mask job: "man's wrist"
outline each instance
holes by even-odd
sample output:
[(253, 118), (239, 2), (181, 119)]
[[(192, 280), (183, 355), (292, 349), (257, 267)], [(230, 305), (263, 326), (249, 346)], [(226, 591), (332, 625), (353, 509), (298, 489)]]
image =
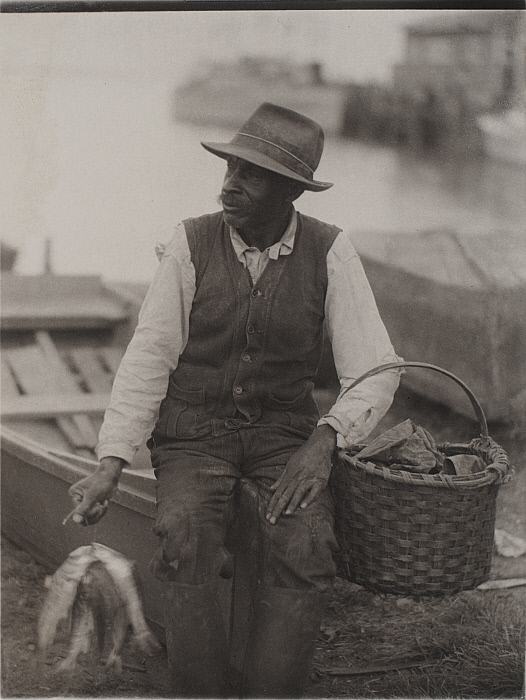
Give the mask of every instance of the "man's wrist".
[(323, 424), (316, 427), (311, 436), (311, 440), (324, 451), (330, 454), (335, 450), (337, 442), (337, 432), (333, 427), (327, 424)]
[(118, 457), (108, 456), (100, 459), (100, 465), (97, 471), (103, 474), (108, 476), (114, 480), (117, 481), (119, 478), (123, 468), (128, 464), (124, 459)]

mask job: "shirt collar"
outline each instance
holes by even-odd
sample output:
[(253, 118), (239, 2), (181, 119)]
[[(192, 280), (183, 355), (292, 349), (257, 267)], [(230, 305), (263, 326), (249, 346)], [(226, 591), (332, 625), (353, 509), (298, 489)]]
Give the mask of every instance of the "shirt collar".
[[(267, 249), (270, 258), (275, 260), (281, 255), (290, 255), (293, 251), (297, 226), (297, 212), (293, 210), (288, 226), (280, 240)], [(230, 226), (230, 235), (233, 247), (237, 257), (240, 261), (244, 263), (244, 252), (255, 249), (245, 243), (236, 229)]]

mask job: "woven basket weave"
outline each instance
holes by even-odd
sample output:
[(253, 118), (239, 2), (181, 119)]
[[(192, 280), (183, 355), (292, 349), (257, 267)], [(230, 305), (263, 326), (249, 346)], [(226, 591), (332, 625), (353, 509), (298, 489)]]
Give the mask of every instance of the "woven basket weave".
[(486, 420), (479, 403), (465, 384), (446, 370), (424, 363), (399, 362), (380, 366), (363, 375), (350, 386), (349, 390), (368, 377), (385, 370), (401, 367), (422, 367), (447, 375), (465, 390), (481, 425), (481, 437), (473, 439), (469, 444), (446, 444), (438, 447), (444, 455), (469, 454), (481, 457), (486, 465), (485, 471), (467, 476), (431, 475), (391, 469), (358, 460), (348, 451), (339, 450), (331, 473), (331, 487), (335, 502), (336, 535), (341, 549), (336, 556), (338, 575), (376, 592), (409, 595), (439, 595), (474, 588), (487, 579), (490, 571), (494, 534), (496, 501), (499, 485), (509, 477), (510, 465), (505, 451), (488, 436)]

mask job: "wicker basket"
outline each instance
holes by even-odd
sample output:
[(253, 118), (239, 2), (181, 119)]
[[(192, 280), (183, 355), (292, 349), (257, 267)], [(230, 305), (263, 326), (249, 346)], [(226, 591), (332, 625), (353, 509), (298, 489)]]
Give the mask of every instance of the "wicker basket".
[(446, 374), (463, 388), (471, 402), (481, 426), (481, 437), (473, 439), (469, 444), (445, 444), (438, 447), (445, 455), (472, 454), (481, 457), (487, 466), (484, 471), (467, 476), (417, 474), (361, 462), (347, 452), (340, 449), (333, 465), (331, 484), (336, 510), (336, 534), (341, 550), (336, 556), (338, 575), (376, 592), (409, 595), (439, 595), (474, 588), (487, 579), (490, 571), (494, 536), (496, 498), (500, 484), (509, 478), (510, 466), (505, 451), (488, 436), (486, 420), (479, 403), (465, 384), (447, 371), (426, 363), (398, 362), (377, 367), (355, 381), (349, 390), (368, 377), (388, 369), (403, 367), (421, 367)]

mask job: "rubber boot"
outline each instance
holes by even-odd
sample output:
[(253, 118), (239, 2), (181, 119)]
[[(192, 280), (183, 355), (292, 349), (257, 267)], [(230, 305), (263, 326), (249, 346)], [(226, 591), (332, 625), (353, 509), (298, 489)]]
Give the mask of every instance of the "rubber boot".
[(167, 656), (170, 670), (172, 691), (175, 697), (221, 698), (229, 696), (228, 677), (228, 646), (226, 632), (217, 592), (217, 584), (212, 582), (199, 585), (172, 583), (167, 584), (165, 592)]
[(245, 656), (242, 689), (242, 698), (296, 698), (301, 697), (309, 675), (309, 671), (326, 602), (326, 596), (316, 591), (275, 588), (262, 588), (255, 605), (250, 634)]

